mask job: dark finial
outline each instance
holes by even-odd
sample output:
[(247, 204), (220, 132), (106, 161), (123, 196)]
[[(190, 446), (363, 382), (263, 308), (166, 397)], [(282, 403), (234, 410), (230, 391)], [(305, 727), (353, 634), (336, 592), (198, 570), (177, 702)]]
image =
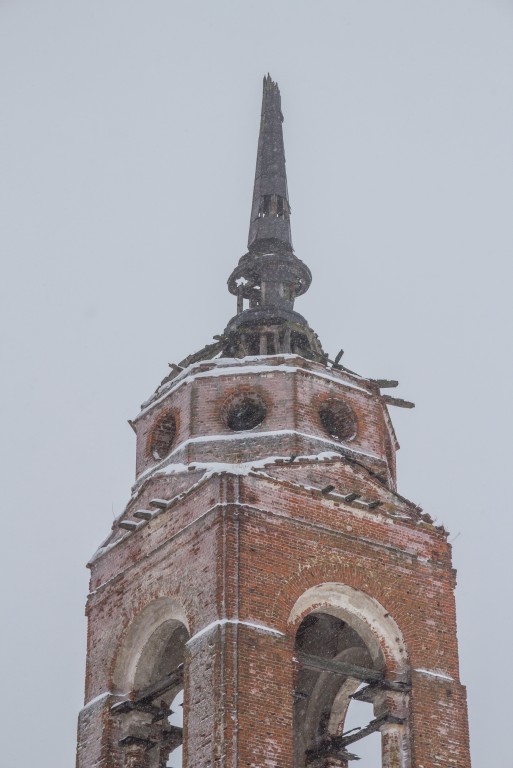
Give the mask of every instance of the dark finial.
[(237, 296), (237, 314), (228, 324), (224, 335), (228, 340), (223, 353), (235, 356), (276, 354), (293, 352), (306, 357), (323, 361), (325, 357), (318, 339), (303, 317), (294, 310), (295, 299), (307, 290), (311, 281), (311, 274), (307, 266), (294, 255), (290, 227), (290, 208), (288, 196), (282, 123), (281, 98), (278, 86), (268, 73), (263, 79), (263, 96), (247, 254), (243, 255), (228, 281), (228, 287), (231, 293)]
[(288, 196), (282, 123), (281, 98), (278, 86), (268, 73), (264, 80), (260, 128), (258, 144), (254, 187), (248, 243), (248, 249), (263, 247), (264, 251), (269, 250), (266, 241), (278, 241), (281, 247), (292, 253), (292, 245), (290, 223), (290, 207)]

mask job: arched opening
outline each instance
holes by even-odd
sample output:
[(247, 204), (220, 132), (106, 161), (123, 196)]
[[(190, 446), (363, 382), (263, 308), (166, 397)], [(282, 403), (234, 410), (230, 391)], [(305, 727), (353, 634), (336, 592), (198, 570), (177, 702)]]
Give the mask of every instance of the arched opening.
[[(352, 761), (358, 759), (362, 768), (410, 768), (407, 718), (409, 685), (407, 664), (399, 630), (382, 606), (366, 595), (343, 585), (325, 584), (306, 592), (295, 605), (290, 620), (296, 619), (295, 658), (298, 662), (294, 693), (294, 768), (347, 768)], [(394, 644), (391, 649), (386, 646), (392, 639)]]
[[(325, 765), (346, 766), (356, 753), (349, 747), (357, 731), (347, 735), (347, 744), (343, 737), (350, 728), (345, 724), (352, 696), (360, 686), (363, 678), (369, 683), (381, 680), (383, 660), (374, 661), (363, 640), (353, 628), (342, 619), (323, 611), (314, 611), (306, 616), (297, 630), (295, 643), (296, 655), (300, 664), (296, 685), (294, 711), (295, 737), (295, 768), (317, 768)], [(368, 722), (373, 719), (371, 710)], [(380, 746), (376, 754), (380, 758)]]
[(113, 713), (117, 716), (119, 729), (119, 744), (124, 753), (124, 766), (144, 764), (145, 768), (181, 768), (182, 764), (184, 666), (186, 643), (189, 638), (189, 631), (181, 619), (168, 616), (177, 613), (168, 602), (157, 603), (147, 607), (135, 621), (126, 638), (116, 673), (120, 679), (124, 676), (130, 692), (113, 707)]

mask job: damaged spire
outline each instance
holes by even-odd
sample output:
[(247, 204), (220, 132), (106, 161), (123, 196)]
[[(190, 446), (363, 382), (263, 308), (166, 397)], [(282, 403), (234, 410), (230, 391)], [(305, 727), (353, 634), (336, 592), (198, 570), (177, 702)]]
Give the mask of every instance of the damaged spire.
[(292, 246), (290, 222), (290, 206), (288, 196), (282, 123), (281, 98), (278, 86), (268, 74), (263, 81), (262, 107), (253, 196), (248, 243), (248, 250), (258, 244), (258, 240), (262, 246), (267, 241), (278, 241), (281, 247), (292, 252)]
[(282, 123), (281, 98), (278, 86), (268, 74), (264, 79), (261, 116), (247, 253), (243, 255), (228, 281), (229, 291), (237, 297), (237, 314), (230, 321), (225, 331), (224, 355), (237, 357), (293, 353), (324, 363), (326, 357), (316, 335), (302, 316), (294, 310), (295, 299), (307, 291), (313, 278), (308, 267), (293, 253), (290, 223), (290, 208), (288, 196)]

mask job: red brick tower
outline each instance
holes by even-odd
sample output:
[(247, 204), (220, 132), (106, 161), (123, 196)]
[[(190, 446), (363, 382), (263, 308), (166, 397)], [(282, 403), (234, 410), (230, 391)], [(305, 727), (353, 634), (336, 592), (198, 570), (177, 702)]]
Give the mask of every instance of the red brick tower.
[[(265, 81), (248, 251), (229, 279), (229, 290), (237, 296), (237, 313), (217, 341), (174, 367), (132, 422), (137, 438), (137, 478), (127, 507), (89, 564), (91, 575), (85, 705), (79, 716), (78, 768), (160, 768), (181, 763), (175, 749), (182, 743), (185, 768), (323, 768), (348, 765), (361, 738), (381, 731), (382, 765), (388, 768), (466, 768), (470, 767), (465, 690), (459, 681), (454, 596), (455, 576), (446, 532), (396, 491), (395, 452), (398, 446), (386, 405), (409, 405), (381, 393), (391, 382), (366, 379), (329, 360), (305, 319), (294, 310), (294, 299), (308, 289), (312, 275), (294, 254), (291, 242), (279, 89), (268, 76)], [(374, 709), (367, 727), (347, 733), (343, 722), (353, 699), (370, 702)], [(183, 727), (169, 715), (183, 689)]]

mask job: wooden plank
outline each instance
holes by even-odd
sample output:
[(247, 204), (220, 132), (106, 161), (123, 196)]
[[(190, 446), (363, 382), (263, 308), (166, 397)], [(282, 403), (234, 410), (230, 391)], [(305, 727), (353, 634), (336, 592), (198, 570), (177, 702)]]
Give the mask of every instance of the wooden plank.
[(121, 528), (128, 531), (136, 531), (140, 524), (133, 521), (127, 520), (122, 520), (118, 525), (120, 529)]
[(139, 691), (135, 700), (137, 702), (141, 702), (147, 700), (151, 700), (175, 686), (183, 682), (183, 663), (177, 669), (154, 684), (144, 689)]
[[(354, 743), (379, 730), (384, 724), (391, 723), (404, 724), (405, 718), (398, 718), (389, 714), (385, 714), (373, 720), (366, 726), (359, 729), (354, 729), (346, 734), (329, 738), (322, 743), (315, 747), (306, 751), (307, 760), (309, 764), (321, 758), (332, 757), (347, 758), (346, 746)], [(358, 759), (353, 756), (351, 759)]]
[(382, 396), (386, 404), (398, 407), (406, 408), (410, 409), (415, 407), (415, 404), (413, 402), (394, 397), (387, 395)]
[(297, 657), (302, 666), (319, 671), (327, 672), (357, 679), (368, 682), (379, 681), (383, 679), (384, 675), (381, 671), (363, 667), (332, 659), (319, 657), (309, 654), (298, 652)]
[(393, 388), (398, 387), (399, 383), (397, 380), (379, 379), (375, 379), (376, 382), (380, 388)]
[(180, 664), (175, 671), (167, 675), (160, 680), (144, 689), (137, 691), (136, 696), (132, 699), (127, 699), (112, 705), (111, 710), (119, 713), (126, 712), (136, 709), (149, 712), (156, 716), (163, 711), (159, 707), (152, 706), (152, 701), (172, 688), (183, 683), (183, 664)]
[(380, 729), (383, 724), (390, 723), (402, 724), (406, 720), (387, 714), (373, 720), (366, 726), (355, 733), (349, 734), (345, 736), (342, 734), (341, 736), (333, 738), (331, 744), (344, 748), (348, 745), (353, 743), (363, 738)]
[(376, 693), (379, 690), (403, 692), (407, 692), (411, 690), (411, 686), (409, 683), (402, 681), (388, 681), (384, 680), (378, 683), (371, 683), (365, 687), (360, 689), (349, 697), (352, 699), (372, 703)]
[(139, 509), (134, 512), (134, 517), (145, 520), (148, 520), (152, 518), (154, 514), (154, 511), (143, 509)]

